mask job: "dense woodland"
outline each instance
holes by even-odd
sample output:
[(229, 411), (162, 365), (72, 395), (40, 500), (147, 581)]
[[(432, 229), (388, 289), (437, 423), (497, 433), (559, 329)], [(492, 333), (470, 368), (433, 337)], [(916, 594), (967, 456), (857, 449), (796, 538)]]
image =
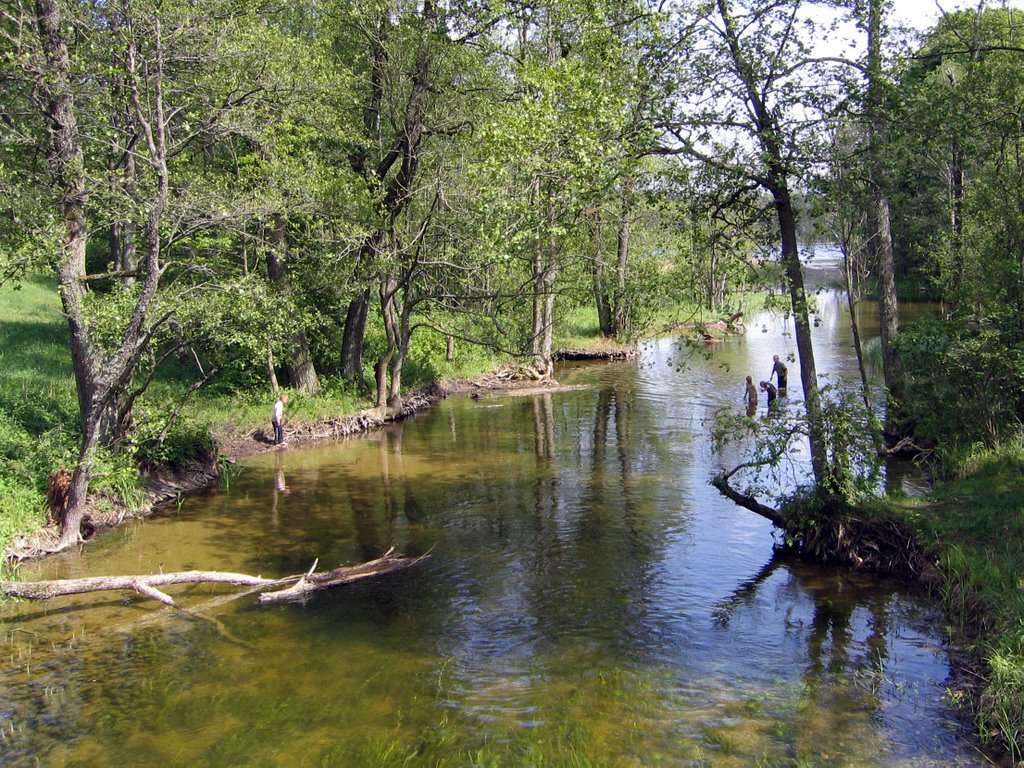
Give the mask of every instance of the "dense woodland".
[[(437, 378), (437, 361), (480, 349), (538, 379), (552, 377), (555, 329), (581, 308), (592, 314), (603, 337), (625, 343), (652, 330), (653, 320), (692, 306), (701, 318), (730, 317), (761, 286), (784, 284), (780, 307), (793, 319), (805, 409), (796, 423), (780, 423), (759, 460), (766, 465), (788, 439), (809, 441), (816, 515), (836, 516), (871, 493), (866, 457), (902, 444), (949, 460), (967, 450), (1019, 442), (1024, 404), (1024, 14), (993, 6), (952, 13), (920, 38), (892, 25), (886, 0), (801, 0), (454, 2), (387, 0), (134, 0), (5, 0), (0, 11), (0, 277), (8, 286), (49, 279), (63, 304), (77, 397), (66, 414), (35, 414), (16, 390), (2, 393), (5, 508), (41, 498), (54, 465), (16, 463), (30, 444), (50, 442), (74, 470), (62, 545), (75, 544), (97, 462), (153, 460), (181, 426), (182, 403), (199, 392), (344, 391), (368, 396), (382, 417), (398, 415), (410, 387)], [(867, 363), (863, 392), (821, 391), (811, 341), (815, 301), (805, 290), (798, 246), (812, 240), (841, 244), (851, 298), (879, 298), (881, 338), (864, 342), (863, 359), (875, 354), (888, 405), (885, 425), (873, 420)], [(922, 299), (942, 302), (935, 318), (901, 328), (899, 302)], [(790, 506), (775, 521), (807, 537)]]

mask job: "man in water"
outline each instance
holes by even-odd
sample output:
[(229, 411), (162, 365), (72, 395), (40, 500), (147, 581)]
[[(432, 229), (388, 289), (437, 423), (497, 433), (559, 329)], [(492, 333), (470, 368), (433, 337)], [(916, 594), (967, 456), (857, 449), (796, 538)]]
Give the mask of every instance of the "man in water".
[(767, 392), (767, 398), (768, 412), (771, 413), (773, 403), (776, 399), (777, 393), (776, 387), (768, 381), (760, 381), (760, 390)]
[(774, 355), (773, 360), (774, 364), (769, 379), (769, 383), (774, 374), (777, 378), (777, 389), (780, 394), (784, 394), (787, 388), (787, 381), (788, 373), (787, 368), (780, 360), (779, 355)]

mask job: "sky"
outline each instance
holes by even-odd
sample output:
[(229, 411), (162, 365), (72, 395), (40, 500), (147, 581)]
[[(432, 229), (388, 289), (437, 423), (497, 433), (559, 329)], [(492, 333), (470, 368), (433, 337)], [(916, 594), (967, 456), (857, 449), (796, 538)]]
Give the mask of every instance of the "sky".
[[(922, 30), (928, 29), (935, 25), (943, 11), (950, 12), (967, 8), (976, 9), (979, 0), (893, 0), (893, 16), (898, 20)], [(986, 0), (986, 7), (995, 8), (1004, 6), (1024, 11), (1024, 0)]]

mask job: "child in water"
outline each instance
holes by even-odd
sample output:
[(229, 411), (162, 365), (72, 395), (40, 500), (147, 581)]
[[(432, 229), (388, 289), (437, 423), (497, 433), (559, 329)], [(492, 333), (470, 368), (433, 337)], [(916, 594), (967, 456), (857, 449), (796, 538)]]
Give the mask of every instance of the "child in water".
[(752, 377), (748, 375), (746, 378), (746, 383), (744, 397), (744, 402), (746, 406), (746, 411), (748, 416), (753, 416), (756, 411), (758, 403), (758, 397), (757, 390), (752, 381)]

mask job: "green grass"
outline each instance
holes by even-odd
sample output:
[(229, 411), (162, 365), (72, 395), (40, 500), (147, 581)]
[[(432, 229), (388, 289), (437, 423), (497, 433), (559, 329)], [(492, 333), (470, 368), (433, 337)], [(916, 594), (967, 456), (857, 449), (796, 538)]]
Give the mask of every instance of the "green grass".
[[(72, 469), (77, 453), (80, 435), (78, 406), (68, 343), (68, 332), (53, 279), (29, 279), (19, 287), (0, 286), (0, 551), (4, 551), (17, 535), (38, 529), (46, 523), (46, 486), (49, 475), (62, 465)], [(229, 376), (190, 396), (173, 433), (159, 450), (146, 455), (175, 467), (209, 446), (209, 433), (216, 427), (243, 433), (258, 428), (269, 429), (269, 414), (274, 397), (262, 368), (255, 366), (233, 380)], [(403, 381), (405, 391), (446, 378), (471, 377), (489, 372), (506, 362), (484, 348), (457, 341), (453, 361), (446, 360), (446, 337), (424, 330), (414, 335)], [(193, 375), (188, 361), (174, 363), (159, 375), (135, 406), (136, 441), (145, 453), (186, 391)], [(308, 422), (357, 412), (373, 404), (369, 386), (359, 392), (339, 379), (323, 378), (321, 393), (315, 397), (290, 392), (288, 419)], [(97, 463), (91, 491), (105, 491), (129, 501), (142, 498), (131, 455), (112, 457), (102, 453)], [(372, 358), (377, 347), (383, 348), (383, 334), (371, 324), (366, 339), (367, 358)]]
[(963, 461), (956, 478), (939, 484), (927, 498), (890, 500), (888, 511), (910, 522), (922, 543), (937, 551), (944, 576), (939, 593), (951, 618), (961, 627), (978, 631), (977, 649), (989, 665), (989, 675), (980, 703), (978, 726), (982, 736), (1006, 744), (1015, 762), (1024, 758), (1024, 573), (1024, 446), (1017, 445), (977, 452)]
[(27, 281), (17, 290), (9, 286), (0, 287), (0, 448), (0, 547), (5, 547), (16, 535), (36, 529), (46, 522), (45, 488), (48, 472), (73, 457), (76, 445), (77, 403), (65, 325), (54, 284), (45, 280)]

